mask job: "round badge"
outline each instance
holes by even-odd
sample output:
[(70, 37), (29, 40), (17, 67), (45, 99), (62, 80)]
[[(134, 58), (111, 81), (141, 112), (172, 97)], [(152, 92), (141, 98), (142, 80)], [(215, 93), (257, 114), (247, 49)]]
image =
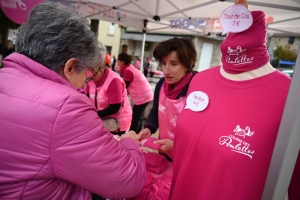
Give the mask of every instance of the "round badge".
[(190, 93), (187, 98), (186, 101), (186, 105), (184, 109), (189, 109), (195, 112), (203, 111), (207, 107), (209, 102), (209, 98), (207, 94), (201, 91), (195, 91), (191, 93)]

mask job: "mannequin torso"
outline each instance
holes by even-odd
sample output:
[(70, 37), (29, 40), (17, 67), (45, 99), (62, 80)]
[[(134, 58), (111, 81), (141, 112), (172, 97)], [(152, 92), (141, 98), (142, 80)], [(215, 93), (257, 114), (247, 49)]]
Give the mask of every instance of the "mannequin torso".
[(276, 69), (272, 67), (270, 63), (269, 62), (267, 63), (261, 67), (257, 69), (245, 72), (238, 74), (232, 74), (225, 72), (222, 66), (220, 68), (220, 72), (222, 76), (230, 80), (237, 81), (241, 81), (248, 80), (260, 77), (271, 73), (275, 71), (276, 71)]

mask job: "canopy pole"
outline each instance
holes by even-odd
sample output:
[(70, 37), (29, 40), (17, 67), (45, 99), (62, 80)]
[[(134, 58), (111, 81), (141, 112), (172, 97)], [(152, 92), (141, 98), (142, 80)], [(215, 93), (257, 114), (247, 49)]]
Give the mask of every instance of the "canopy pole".
[(294, 71), (285, 106), (281, 122), (270, 165), (263, 193), (262, 200), (284, 200), (288, 189), (294, 168), (297, 158), (300, 146), (300, 93), (299, 89), (300, 81), (300, 55), (298, 50), (298, 54)]
[(141, 58), (141, 62), (140, 60), (141, 64), (140, 71), (143, 72), (144, 57), (144, 53), (145, 43), (146, 35), (146, 31), (143, 31), (143, 38), (142, 45)]
[(145, 19), (144, 20), (143, 26), (144, 24), (143, 31), (143, 38), (142, 45), (141, 56), (140, 60), (141, 58), (141, 62), (140, 67), (141, 65), (140, 70), (142, 72), (143, 72), (144, 56), (145, 41), (146, 39), (146, 30), (148, 21), (149, 20)]

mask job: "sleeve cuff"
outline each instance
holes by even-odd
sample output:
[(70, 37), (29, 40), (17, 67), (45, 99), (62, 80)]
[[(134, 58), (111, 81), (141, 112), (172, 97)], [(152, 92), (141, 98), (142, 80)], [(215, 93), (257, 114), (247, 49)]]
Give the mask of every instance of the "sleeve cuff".
[(148, 128), (151, 132), (151, 134), (154, 134), (155, 133), (157, 129), (151, 124), (146, 124), (145, 123), (144, 128)]

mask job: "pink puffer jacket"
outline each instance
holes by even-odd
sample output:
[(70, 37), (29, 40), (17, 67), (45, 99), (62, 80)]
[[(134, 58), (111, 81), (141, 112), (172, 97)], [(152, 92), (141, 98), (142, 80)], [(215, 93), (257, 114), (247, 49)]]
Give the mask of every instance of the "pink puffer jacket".
[(0, 199), (91, 199), (91, 192), (110, 199), (130, 198), (138, 195), (144, 186), (146, 177), (144, 159), (135, 141), (129, 138), (125, 138), (118, 142), (104, 127), (88, 97), (80, 91), (71, 87), (69, 83), (55, 72), (20, 54), (14, 53), (4, 59), (4, 68), (0, 70)]

